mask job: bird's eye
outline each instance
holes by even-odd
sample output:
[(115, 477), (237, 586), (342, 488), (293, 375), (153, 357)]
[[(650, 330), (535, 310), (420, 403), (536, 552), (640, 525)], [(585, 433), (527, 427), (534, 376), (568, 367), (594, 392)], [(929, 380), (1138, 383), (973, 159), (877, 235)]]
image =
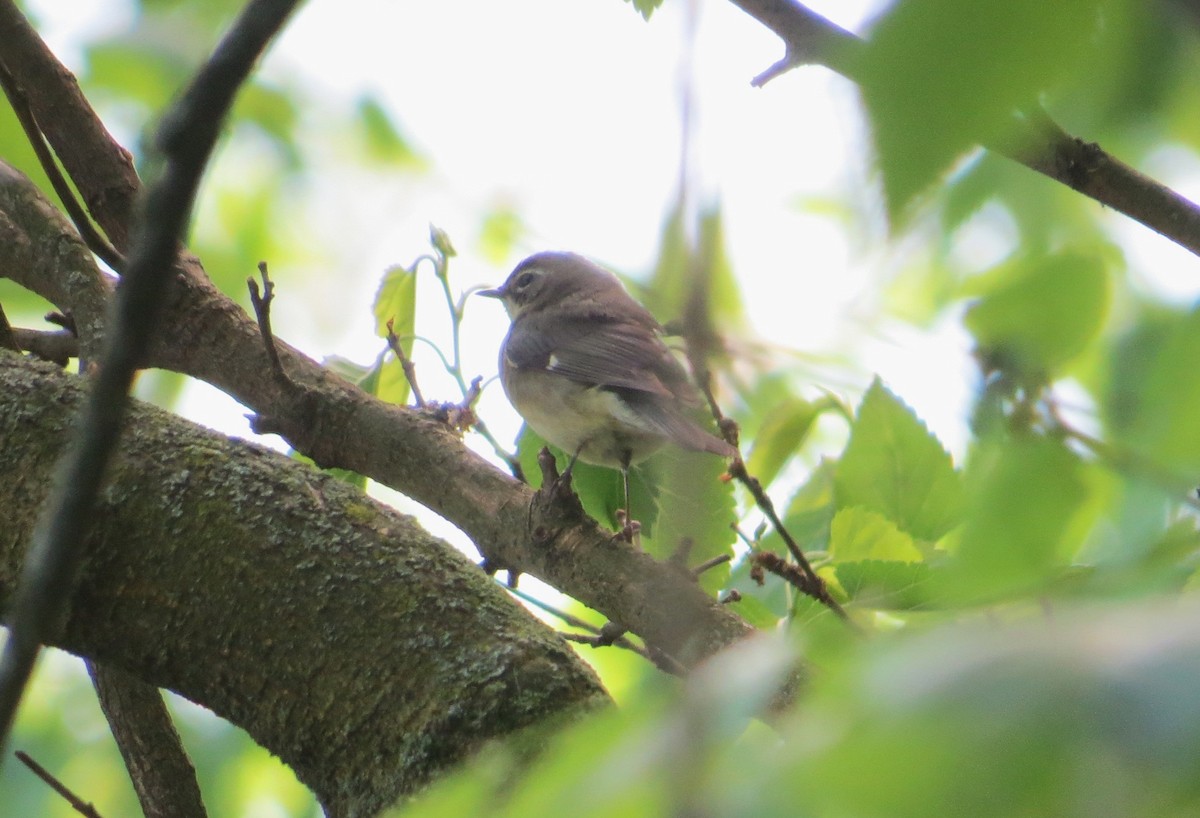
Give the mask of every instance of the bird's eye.
[(517, 289), (523, 289), (529, 286), (537, 278), (537, 274), (531, 271), (527, 271), (518, 276), (514, 284)]

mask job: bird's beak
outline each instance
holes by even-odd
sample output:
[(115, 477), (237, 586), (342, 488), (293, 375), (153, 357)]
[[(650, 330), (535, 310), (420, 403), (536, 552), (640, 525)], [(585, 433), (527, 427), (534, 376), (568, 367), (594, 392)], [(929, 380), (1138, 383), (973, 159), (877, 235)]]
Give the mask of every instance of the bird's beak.
[(490, 289), (478, 291), (476, 295), (493, 298), (503, 299), (506, 294), (502, 288), (497, 288), (493, 289)]

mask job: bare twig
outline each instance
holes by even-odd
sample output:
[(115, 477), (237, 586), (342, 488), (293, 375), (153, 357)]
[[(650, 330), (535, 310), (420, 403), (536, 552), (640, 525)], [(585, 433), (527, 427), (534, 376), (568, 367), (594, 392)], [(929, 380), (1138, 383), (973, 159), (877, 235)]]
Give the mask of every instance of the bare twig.
[[(773, 502), (766, 493), (758, 479), (749, 474), (742, 459), (738, 457), (734, 461), (729, 470), (730, 475), (748, 489), (758, 506), (784, 541), (796, 564), (803, 581), (784, 576), (802, 592), (818, 600), (845, 621), (850, 622), (849, 616), (837, 600), (830, 594), (824, 581), (815, 571), (801, 549), (776, 512)], [(759, 551), (758, 556), (772, 553)], [(778, 555), (770, 554), (778, 559)]]
[(386, 339), (389, 347), (396, 356), (400, 364), (411, 389), (417, 408), (423, 408), (427, 405), (418, 384), (415, 371), (415, 366), (410, 358), (404, 351), (400, 340), (394, 331), (394, 319), (389, 318), (386, 323), (387, 332)]
[(100, 704), (128, 770), (145, 818), (205, 818), (206, 814), (193, 766), (188, 758), (158, 689), (147, 683), (116, 668), (88, 662), (87, 666), (97, 692)]
[(14, 755), (34, 773), (66, 800), (76, 811), (89, 818), (101, 818), (100, 814), (94, 808), (91, 803), (83, 801), (52, 774), (23, 751), (17, 750)]
[(270, 315), (270, 307), (274, 297), (274, 285), (269, 276), (268, 264), (264, 261), (259, 261), (258, 268), (262, 282), (262, 293), (253, 277), (247, 277), (247, 286), (259, 329), (270, 363), (273, 375), (283, 386), (288, 387), (292, 385), (282, 366), (271, 326)]
[(80, 356), (79, 341), (75, 334), (66, 330), (52, 331), (41, 331), (17, 327), (12, 330), (13, 336), (19, 348), (28, 352), (37, 357), (65, 367), (70, 358)]
[(509, 592), (520, 599), (546, 612), (559, 619), (569, 626), (585, 630), (588, 634), (559, 633), (564, 639), (594, 647), (616, 646), (636, 653), (652, 663), (661, 670), (672, 675), (682, 676), (686, 674), (686, 670), (678, 661), (661, 651), (635, 644), (624, 635), (624, 630), (617, 631), (618, 626), (614, 626), (611, 622), (600, 628), (513, 587), (507, 587)]
[(76, 197), (73, 190), (61, 172), (54, 158), (25, 96), (12, 75), (4, 65), (0, 63), (0, 84), (42, 168), (80, 235), (88, 247), (112, 269), (118, 272), (124, 269), (125, 259), (98, 230)]
[(42, 645), (61, 630), (84, 553), (83, 545), (90, 526), (91, 510), (119, 437), (133, 376), (153, 335), (198, 185), (234, 96), (266, 46), (297, 4), (297, 0), (252, 0), (178, 102), (168, 112), (159, 131), (159, 144), (167, 160), (161, 177), (150, 189), (141, 211), (142, 225), (128, 258), (122, 285), (117, 292), (114, 314), (96, 378), (74, 438), (65, 455), (39, 525), (35, 531), (9, 616), (10, 630), (0, 661), (0, 747), (7, 741), (21, 696)]
[(727, 553), (715, 556), (697, 565), (690, 569), (693, 576), (698, 578), (704, 573), (720, 565), (730, 562), (733, 556)]

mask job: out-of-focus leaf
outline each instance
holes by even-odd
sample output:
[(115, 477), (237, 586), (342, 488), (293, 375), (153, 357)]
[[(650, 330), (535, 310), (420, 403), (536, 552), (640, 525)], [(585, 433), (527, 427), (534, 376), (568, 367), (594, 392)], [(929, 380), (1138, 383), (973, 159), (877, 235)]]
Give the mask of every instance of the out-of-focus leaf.
[(846, 449), (836, 469), (836, 502), (839, 509), (860, 506), (878, 513), (890, 520), (900, 529), (921, 540), (935, 542), (961, 522), (962, 483), (949, 454), (916, 416), (914, 412), (876, 379), (862, 400)]
[(1052, 378), (1095, 339), (1104, 323), (1111, 298), (1109, 277), (1098, 259), (1086, 256), (1066, 254), (1010, 264), (988, 275), (998, 282), (984, 297), (969, 309), (964, 320), (988, 363), (1034, 381)]
[(645, 20), (649, 20), (651, 16), (662, 4), (663, 0), (626, 0)]
[[(393, 320), (393, 330), (406, 356), (411, 357), (415, 332), (416, 272), (394, 265), (386, 271), (377, 292), (373, 308), (377, 334), (384, 339), (387, 335), (387, 321)], [(399, 404), (407, 403), (410, 388), (399, 360), (390, 354), (385, 358), (379, 378), (376, 394), (380, 399)]]
[[(721, 555), (732, 555), (732, 545), (735, 538), (731, 525), (736, 519), (732, 481), (722, 479), (727, 465), (724, 459), (708, 454), (668, 449), (648, 461), (646, 467), (652, 471), (657, 488), (657, 526), (651, 542), (643, 542), (644, 548), (658, 558), (665, 559), (675, 553), (685, 539), (691, 542), (688, 558), (689, 567)], [(725, 586), (729, 576), (729, 566), (723, 565), (701, 574), (699, 582), (710, 594)]]
[(302, 160), (297, 147), (295, 137), (299, 114), (295, 92), (269, 87), (259, 83), (250, 83), (240, 90), (231, 114), (235, 122), (252, 124), (268, 137), (288, 169), (295, 170), (301, 166)]
[[(683, 335), (691, 337), (699, 330), (711, 331), (716, 326), (724, 328), (738, 324), (744, 316), (740, 293), (724, 244), (722, 217), (719, 208), (713, 207), (700, 215), (698, 229), (698, 244), (693, 250), (689, 244), (682, 203), (677, 201), (662, 229), (659, 256), (650, 283), (638, 293), (644, 303), (661, 319), (668, 321), (681, 320), (685, 325)], [(700, 307), (705, 311), (701, 316), (694, 313)]]
[(1050, 5), (1039, 0), (1012, 0), (999, 5), (985, 0), (907, 0), (893, 4), (873, 28), (859, 66), (862, 91), (874, 131), (888, 206), (893, 217), (898, 217), (914, 197), (972, 146), (1007, 138), (1013, 129), (1015, 110), (1036, 103), (1038, 96), (1078, 67), (1101, 18), (1102, 0), (1068, 0)]
[(1161, 314), (1152, 316), (1134, 328), (1118, 345), (1113, 356), (1106, 405), (1108, 421), (1122, 442), (1167, 471), (1183, 486), (1195, 486), (1200, 469), (1200, 425), (1196, 418), (1196, 409), (1200, 404), (1200, 309), (1183, 315)]
[(1055, 439), (1031, 438), (989, 442), (974, 452), (967, 472), (968, 508), (953, 581), (948, 591), (968, 599), (987, 599), (1037, 587), (1055, 575), (1078, 550), (1088, 530), (1076, 524), (1075, 518), (1084, 508), (1089, 495), (1084, 466), (1076, 454)]
[(928, 564), (921, 562), (875, 560), (864, 560), (851, 562), (839, 562), (834, 568), (839, 584), (856, 608), (863, 607), (881, 610), (908, 611), (928, 609), (935, 601), (934, 590), (929, 580), (933, 570)]
[(906, 562), (915, 562), (922, 560), (922, 553), (915, 545), (911, 536), (898, 528), (891, 520), (862, 506), (840, 509), (832, 519), (829, 552), (838, 562), (864, 560), (884, 560)]
[(1194, 761), (1200, 754), (1200, 701), (1193, 682), (1200, 670), (1200, 644), (1194, 624), (1200, 611), (1173, 603), (1152, 608), (1058, 613), (1051, 619), (1004, 627), (993, 623), (970, 628), (943, 628), (915, 639), (870, 647), (859, 658), (818, 679), (805, 707), (781, 729), (786, 737), (773, 757), (741, 758), (732, 781), (766, 763), (771, 771), (755, 777), (752, 787), (764, 796), (746, 814), (783, 814), (771, 808), (801, 801), (814, 815), (852, 815), (861, 818), (923, 818), (946, 815), (998, 818), (1020, 815), (1091, 815), (1184, 816), (1200, 810), (1200, 783), (1194, 774)]
[(799, 397), (788, 396), (786, 400), (774, 406), (768, 411), (756, 433), (747, 463), (748, 471), (766, 485), (770, 485), (786, 462), (795, 454), (806, 438), (822, 408), (822, 404), (811, 402)]
[(405, 166), (421, 165), (423, 161), (377, 99), (371, 96), (363, 96), (358, 101), (356, 107), (356, 123), (361, 134), (365, 152), (369, 158), (376, 161)]
[(517, 244), (524, 236), (528, 229), (520, 213), (510, 206), (503, 204), (488, 211), (484, 216), (480, 225), (477, 246), (482, 255), (493, 265), (499, 265), (509, 258)]

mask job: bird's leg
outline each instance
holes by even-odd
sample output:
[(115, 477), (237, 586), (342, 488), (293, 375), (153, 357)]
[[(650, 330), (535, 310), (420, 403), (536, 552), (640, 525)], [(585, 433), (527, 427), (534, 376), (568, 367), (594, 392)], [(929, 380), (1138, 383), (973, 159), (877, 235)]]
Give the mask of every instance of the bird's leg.
[(629, 470), (632, 452), (625, 452), (620, 465), (623, 482), (624, 496), (624, 508), (617, 511), (617, 519), (622, 527), (615, 537), (633, 544), (640, 531), (640, 523), (632, 519), (631, 513), (629, 477)]
[(571, 491), (571, 482), (573, 469), (582, 451), (589, 441), (585, 441), (580, 444), (570, 458), (566, 467), (557, 476), (549, 487), (549, 496), (554, 497), (562, 490)]

